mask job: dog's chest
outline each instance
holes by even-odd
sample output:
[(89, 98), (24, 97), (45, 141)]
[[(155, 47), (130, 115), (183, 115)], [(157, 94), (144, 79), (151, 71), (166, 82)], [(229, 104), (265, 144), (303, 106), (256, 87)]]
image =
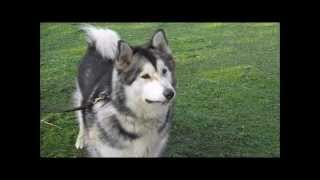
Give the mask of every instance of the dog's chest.
[(124, 153), (129, 156), (146, 157), (155, 157), (159, 155), (165, 144), (167, 139), (167, 133), (165, 132), (159, 132), (159, 127), (164, 123), (165, 119), (164, 116), (162, 119), (156, 120), (151, 123), (143, 123), (146, 125), (142, 126), (138, 126), (136, 125), (132, 126), (126, 123), (126, 128), (136, 132), (141, 135), (140, 137), (134, 140), (130, 141), (129, 142), (126, 150), (124, 150)]
[(136, 140), (132, 142), (130, 151), (137, 155), (141, 157), (157, 157), (165, 144), (167, 136), (160, 136), (158, 132), (149, 132), (151, 133), (147, 135)]
[(109, 146), (108, 145), (104, 143), (98, 142), (95, 144), (95, 151), (97, 151), (99, 155), (99, 156), (108, 157), (158, 157), (166, 143), (167, 139), (167, 135), (163, 136), (161, 136), (156, 132), (151, 132), (147, 134), (146, 134), (138, 139), (127, 142), (125, 147), (120, 149)]
[(135, 119), (129, 116), (125, 116), (121, 114), (116, 111), (110, 111), (114, 108), (110, 105), (109, 108), (100, 111), (96, 114), (97, 120), (94, 126), (89, 130), (89, 134), (87, 142), (89, 143), (89, 148), (91, 148), (91, 156), (106, 157), (158, 157), (166, 143), (168, 134), (167, 131), (159, 131), (160, 127), (165, 123), (166, 119), (165, 113), (162, 117), (156, 119), (150, 120)]

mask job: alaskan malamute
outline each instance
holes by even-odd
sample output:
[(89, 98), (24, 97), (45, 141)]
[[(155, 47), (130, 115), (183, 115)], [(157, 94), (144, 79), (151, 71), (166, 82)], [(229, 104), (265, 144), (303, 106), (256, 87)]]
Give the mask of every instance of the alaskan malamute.
[(109, 29), (103, 29), (88, 25), (80, 29), (86, 33), (88, 46), (87, 51), (79, 66), (79, 71), (76, 83), (76, 90), (74, 94), (74, 101), (75, 106), (82, 106), (90, 102), (96, 102), (91, 106), (76, 112), (77, 117), (79, 124), (79, 133), (75, 144), (76, 148), (85, 148), (90, 157), (157, 157), (161, 156), (169, 136), (169, 129), (173, 113), (176, 82), (175, 77), (175, 62), (170, 49), (168, 43), (164, 30), (160, 29), (156, 31), (148, 42), (139, 46), (131, 46), (120, 38), (117, 33)]

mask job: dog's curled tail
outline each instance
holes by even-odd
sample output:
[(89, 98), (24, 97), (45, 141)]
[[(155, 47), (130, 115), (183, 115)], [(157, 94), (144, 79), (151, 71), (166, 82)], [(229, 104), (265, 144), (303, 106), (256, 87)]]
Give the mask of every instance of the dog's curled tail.
[(108, 29), (106, 29), (98, 28), (89, 24), (83, 24), (80, 26), (80, 30), (86, 33), (87, 41), (88, 45), (93, 47), (96, 48), (97, 52), (101, 54), (104, 58), (112, 59), (112, 61), (115, 57), (117, 53), (117, 46), (119, 39), (120, 41), (120, 37), (115, 31)]

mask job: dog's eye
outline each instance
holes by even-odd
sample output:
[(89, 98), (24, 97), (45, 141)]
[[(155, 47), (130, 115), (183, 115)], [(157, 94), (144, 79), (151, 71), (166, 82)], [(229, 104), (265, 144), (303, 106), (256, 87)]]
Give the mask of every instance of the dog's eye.
[(142, 76), (140, 76), (144, 79), (150, 79), (150, 78), (149, 74), (145, 74)]
[(167, 69), (163, 69), (162, 72), (164, 74), (168, 73), (167, 72)]

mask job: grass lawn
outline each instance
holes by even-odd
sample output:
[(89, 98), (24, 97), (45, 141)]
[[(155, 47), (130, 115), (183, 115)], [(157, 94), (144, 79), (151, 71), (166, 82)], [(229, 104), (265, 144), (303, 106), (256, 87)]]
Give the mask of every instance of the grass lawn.
[[(101, 27), (108, 27), (118, 32), (122, 38), (133, 45), (143, 43), (149, 38), (157, 28), (162, 28), (166, 31), (170, 45), (177, 62), (177, 104), (169, 141), (165, 154), (168, 157), (280, 157), (280, 66), (280, 27), (278, 23), (102, 23), (92, 23)], [(42, 23), (40, 27), (40, 47), (41, 57), (40, 61), (41, 85), (41, 119), (57, 126), (49, 125), (40, 120), (40, 157), (75, 157), (80, 156), (84, 153), (74, 148), (78, 129), (74, 113), (64, 114), (47, 113), (45, 112), (71, 108), (71, 95), (74, 90), (78, 64), (87, 47), (84, 34), (79, 31), (78, 24), (68, 23)]]

